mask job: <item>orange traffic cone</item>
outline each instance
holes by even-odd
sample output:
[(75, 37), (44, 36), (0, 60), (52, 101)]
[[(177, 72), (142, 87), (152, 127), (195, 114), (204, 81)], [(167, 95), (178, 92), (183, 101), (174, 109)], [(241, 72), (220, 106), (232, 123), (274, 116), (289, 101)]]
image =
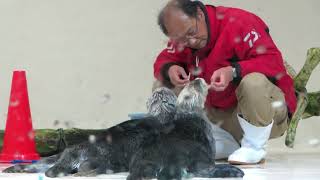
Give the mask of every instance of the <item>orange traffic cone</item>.
[(4, 136), (3, 147), (2, 151), (0, 155), (0, 162), (9, 162), (13, 163), (18, 162), (34, 162), (40, 158), (36, 151), (36, 147), (34, 137), (34, 131), (32, 126), (32, 122), (29, 103), (27, 87), (26, 75), (25, 71), (14, 71), (12, 81), (11, 92), (5, 131)]

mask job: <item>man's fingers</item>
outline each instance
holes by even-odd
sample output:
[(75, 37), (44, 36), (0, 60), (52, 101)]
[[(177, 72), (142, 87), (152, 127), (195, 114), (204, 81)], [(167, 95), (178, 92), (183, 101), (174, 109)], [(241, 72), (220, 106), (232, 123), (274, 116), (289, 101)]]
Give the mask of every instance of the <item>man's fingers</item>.
[(223, 91), (227, 88), (230, 81), (228, 75), (227, 69), (226, 68), (222, 68), (214, 72), (211, 78), (211, 81), (210, 88), (216, 91)]
[(220, 86), (222, 87), (218, 86), (217, 86), (213, 84), (212, 83), (209, 87), (209, 89), (211, 89), (215, 91), (223, 91), (227, 88), (224, 86)]
[(215, 71), (211, 77), (211, 83), (220, 82), (224, 80), (226, 78), (222, 77), (224, 75), (218, 70), (216, 71)]
[(221, 82), (213, 82), (209, 85), (209, 89), (211, 89), (215, 91), (221, 91), (225, 90), (227, 86), (226, 87), (225, 83)]
[(228, 84), (224, 81), (219, 81), (221, 82), (213, 82), (212, 84), (216, 87), (224, 87)]
[(177, 77), (173, 79), (172, 82), (175, 86), (181, 87), (185, 86), (185, 84), (189, 82), (189, 81), (188, 77), (187, 79), (182, 79), (178, 76), (175, 76)]
[(179, 69), (178, 73), (175, 79), (175, 85), (180, 87), (184, 87), (186, 83), (188, 83), (190, 78), (189, 77), (186, 73), (184, 69), (182, 68), (180, 69)]
[(178, 83), (178, 85), (183, 86), (184, 86), (191, 81), (188, 80), (190, 79), (185, 79), (181, 80), (181, 78)]
[(183, 68), (181, 68), (180, 71), (179, 71), (183, 79), (188, 79), (188, 76)]
[(219, 91), (223, 91), (227, 88), (225, 87), (218, 87), (214, 90)]
[(211, 83), (216, 81), (217, 79), (217, 75), (216, 70), (212, 75), (210, 80), (211, 82)]
[(226, 79), (225, 76), (222, 74), (221, 73), (220, 80), (218, 83), (218, 85), (223, 86), (225, 86), (226, 82), (225, 83)]
[(213, 82), (211, 83), (217, 87), (225, 87), (227, 83), (226, 82), (226, 78), (222, 73), (218, 78), (217, 77), (215, 81), (211, 81)]
[(179, 84), (175, 85), (178, 87), (183, 87), (187, 84)]
[(213, 82), (212, 84), (216, 87), (224, 87), (225, 85), (225, 83), (223, 82)]

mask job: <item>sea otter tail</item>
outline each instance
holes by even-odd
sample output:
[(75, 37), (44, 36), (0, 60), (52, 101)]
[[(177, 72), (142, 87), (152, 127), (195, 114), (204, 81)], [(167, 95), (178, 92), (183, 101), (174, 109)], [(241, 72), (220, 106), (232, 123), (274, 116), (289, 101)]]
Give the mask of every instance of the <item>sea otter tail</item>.
[(242, 177), (244, 176), (244, 172), (240, 169), (235, 166), (228, 164), (217, 164), (219, 165), (212, 166), (208, 168), (202, 169), (196, 172), (197, 173), (193, 172), (192, 175), (192, 176), (196, 177), (209, 178), (219, 178), (238, 177)]
[(244, 176), (244, 172), (242, 170), (235, 166), (228, 164), (217, 164), (212, 170), (208, 172), (210, 177), (213, 178), (218, 178), (235, 177), (242, 177)]
[(31, 164), (17, 164), (8, 168), (5, 169), (1, 172), (6, 173), (43, 173), (53, 166), (59, 158), (61, 154), (62, 153), (58, 154), (43, 158), (39, 161), (35, 163)]

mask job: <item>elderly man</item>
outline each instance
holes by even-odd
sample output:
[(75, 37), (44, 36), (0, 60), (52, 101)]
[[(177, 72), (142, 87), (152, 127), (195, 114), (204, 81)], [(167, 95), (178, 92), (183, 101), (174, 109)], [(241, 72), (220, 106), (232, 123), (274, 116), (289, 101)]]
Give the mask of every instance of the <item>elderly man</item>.
[(206, 103), (206, 108), (209, 119), (214, 123), (220, 123), (221, 127), (235, 138), (241, 147), (229, 154), (228, 161), (234, 164), (255, 164), (263, 161), (266, 154), (265, 146), (268, 139), (282, 136), (287, 129), (289, 120), (296, 107), (296, 99), (293, 81), (286, 71), (281, 53), (274, 43), (270, 35), (268, 26), (257, 16), (249, 12), (240, 9), (207, 5), (203, 5), (200, 1), (184, 0), (172, 0), (159, 12), (158, 23), (162, 31), (170, 40), (167, 48), (160, 53), (154, 64), (154, 75), (160, 84), (179, 91), (188, 81), (197, 77), (204, 78), (211, 88)]

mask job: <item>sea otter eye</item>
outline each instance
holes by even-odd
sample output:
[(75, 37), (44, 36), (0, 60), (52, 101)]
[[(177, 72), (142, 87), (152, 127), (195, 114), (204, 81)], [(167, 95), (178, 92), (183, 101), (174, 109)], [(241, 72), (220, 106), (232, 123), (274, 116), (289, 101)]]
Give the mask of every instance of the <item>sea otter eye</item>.
[(184, 98), (184, 100), (190, 100), (191, 98), (191, 96), (190, 95), (186, 95)]

